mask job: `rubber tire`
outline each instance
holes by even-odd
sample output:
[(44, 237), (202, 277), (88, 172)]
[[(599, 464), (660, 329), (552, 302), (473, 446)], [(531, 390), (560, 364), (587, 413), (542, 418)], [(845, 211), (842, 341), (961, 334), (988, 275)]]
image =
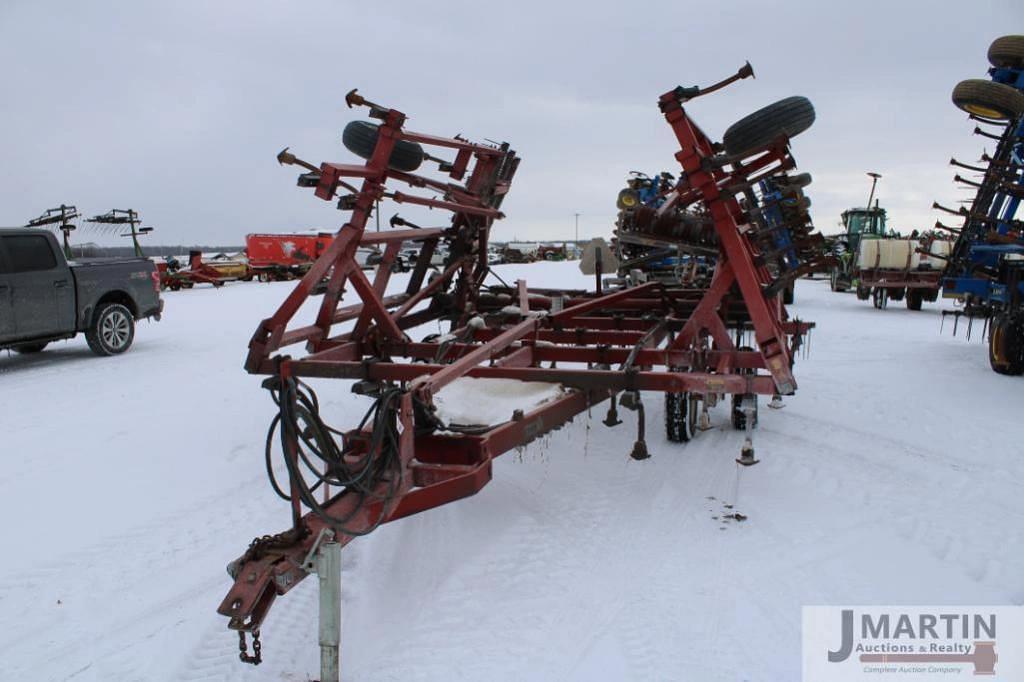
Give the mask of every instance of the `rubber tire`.
[(841, 281), (840, 276), (841, 278), (838, 268), (833, 268), (830, 272), (830, 287), (833, 292), (844, 293), (848, 290), (848, 285)]
[(920, 311), (922, 307), (923, 295), (920, 290), (908, 290), (906, 293), (906, 306), (908, 310), (915, 311)]
[(989, 338), (989, 356), (991, 368), (997, 373), (1006, 375), (1017, 376), (1024, 374), (1024, 324), (1019, 322), (1015, 324), (1004, 317), (997, 317), (992, 320)]
[(889, 290), (889, 299), (892, 301), (902, 301), (905, 297), (908, 292), (908, 290), (904, 288), (893, 288)]
[(780, 181), (780, 183), (784, 188), (792, 190), (795, 189), (802, 189), (810, 185), (812, 181), (812, 177), (810, 173), (805, 172), (790, 176), (786, 179), (784, 183)]
[[(379, 133), (377, 124), (357, 120), (347, 124), (343, 131), (342, 140), (343, 145), (351, 152), (364, 159), (368, 159), (372, 156), (377, 143)], [(419, 144), (405, 140), (397, 140), (389, 160), (389, 168), (402, 172), (411, 172), (419, 168), (424, 158), (424, 150)]]
[(1024, 35), (1009, 35), (995, 39), (991, 44), (988, 50), (988, 60), (993, 67), (1002, 68), (1020, 69), (1024, 68)]
[(794, 303), (795, 297), (795, 283), (792, 283), (784, 289), (783, 288), (782, 295), (782, 301), (784, 305), (790, 305)]
[(856, 292), (856, 296), (858, 300), (866, 301), (871, 298), (871, 288), (862, 287), (858, 285)]
[(877, 309), (881, 310), (887, 308), (888, 298), (888, 290), (881, 287), (877, 287), (872, 290), (871, 297), (873, 306)]
[(620, 191), (617, 197), (616, 205), (619, 210), (627, 210), (634, 209), (640, 206), (639, 194), (635, 190), (627, 188)]
[(33, 354), (41, 352), (48, 344), (48, 342), (38, 342), (36, 343), (30, 343), (14, 346), (13, 349), (16, 353), (25, 355), (26, 354)]
[[(124, 305), (117, 303), (106, 303), (100, 305), (93, 316), (93, 320), (85, 336), (90, 349), (98, 356), (110, 356), (122, 353), (129, 349), (133, 342), (135, 330), (134, 318), (130, 310)], [(100, 329), (104, 320), (118, 312), (127, 319), (128, 329), (127, 340), (119, 346), (111, 346), (103, 339)]]
[(1024, 93), (1008, 85), (982, 79), (967, 79), (957, 84), (953, 90), (951, 98), (954, 105), (967, 113), (991, 120), (1014, 120), (1024, 113)]
[(793, 96), (781, 100), (756, 111), (733, 124), (724, 133), (722, 142), (727, 154), (734, 156), (743, 156), (766, 146), (783, 134), (791, 139), (809, 128), (815, 120), (814, 107), (807, 98), (800, 96)]
[(689, 417), (690, 403), (688, 392), (666, 392), (664, 396), (665, 418), (666, 438), (671, 442), (684, 443), (690, 441), (693, 435), (690, 425), (691, 421)]

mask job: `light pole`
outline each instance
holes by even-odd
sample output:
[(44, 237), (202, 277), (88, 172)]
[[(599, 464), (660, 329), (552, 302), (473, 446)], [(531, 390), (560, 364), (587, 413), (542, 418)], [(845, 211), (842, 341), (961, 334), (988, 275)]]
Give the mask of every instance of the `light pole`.
[(575, 221), (575, 245), (577, 251), (579, 247), (579, 218), (581, 213), (578, 212), (574, 213)]

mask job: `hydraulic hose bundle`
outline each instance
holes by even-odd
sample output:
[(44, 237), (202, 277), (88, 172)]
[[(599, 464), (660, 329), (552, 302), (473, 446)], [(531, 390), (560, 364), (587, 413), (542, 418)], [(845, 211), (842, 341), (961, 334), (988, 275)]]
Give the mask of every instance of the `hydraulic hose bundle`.
[[(302, 503), (339, 533), (354, 536), (366, 535), (382, 523), (389, 502), (401, 487), (403, 474), (399, 453), (398, 412), (402, 391), (398, 387), (384, 386), (354, 432), (350, 432), (350, 437), (326, 424), (321, 417), (318, 397), (310, 386), (295, 378), (279, 379), (275, 377), (266, 383), (278, 410), (268, 430), (265, 447), (265, 464), (270, 483), (278, 496), (290, 502), (293, 497), (281, 487), (273, 470), (273, 446), (275, 434), (279, 435), (283, 457), (289, 477), (289, 490), (296, 490)], [(356, 495), (358, 501), (343, 516), (333, 516), (324, 509), (330, 502), (318, 502), (314, 493), (324, 485), (339, 488), (339, 492), (331, 501), (342, 495)], [(361, 530), (345, 526), (368, 504), (380, 501), (380, 514), (370, 528)], [(367, 424), (371, 424), (369, 441), (352, 438), (351, 434), (363, 432)], [(289, 457), (286, 444), (294, 438), (296, 457)]]

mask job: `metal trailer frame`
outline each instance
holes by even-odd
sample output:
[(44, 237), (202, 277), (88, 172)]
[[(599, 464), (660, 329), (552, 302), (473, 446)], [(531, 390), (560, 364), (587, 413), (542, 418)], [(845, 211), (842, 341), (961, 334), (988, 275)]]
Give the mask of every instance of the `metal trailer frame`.
[[(534, 440), (609, 398), (639, 412), (639, 446), (643, 444), (643, 414), (639, 391), (678, 392), (711, 399), (726, 393), (742, 396), (747, 410), (758, 395), (792, 394), (798, 386), (792, 372), (793, 358), (813, 324), (789, 318), (779, 296), (765, 295), (772, 278), (746, 234), (748, 221), (735, 196), (763, 178), (793, 166), (785, 135), (742, 158), (725, 156), (689, 115), (682, 104), (745, 76), (741, 72), (709, 88), (674, 88), (657, 101), (680, 146), (675, 155), (687, 178), (670, 201), (685, 205), (703, 201), (713, 218), (720, 245), (717, 268), (707, 291), (672, 288), (656, 282), (611, 290), (594, 292), (527, 288), (526, 283), (486, 288), (488, 235), (520, 160), (507, 144), (487, 145), (407, 131), (404, 113), (369, 102), (352, 90), (346, 99), (349, 106), (367, 106), (379, 125), (375, 145), (364, 164), (307, 163), (285, 150), (277, 159), (309, 170), (298, 184), (313, 187), (316, 197), (332, 202), (342, 188), (339, 207), (352, 213), (333, 241), (274, 314), (261, 322), (251, 340), (245, 367), (250, 373), (268, 376), (264, 385), (277, 393), (282, 413), (295, 408), (297, 382), (312, 377), (356, 380), (355, 390), (372, 394), (393, 390), (394, 460), (400, 474), (381, 477), (365, 495), (346, 488), (326, 496), (321, 511), (347, 519), (343, 530), (304, 506), (300, 481), (290, 476), (292, 526), (284, 532), (254, 540), (248, 551), (228, 568), (235, 581), (217, 610), (241, 636), (243, 660), (253, 662), (244, 645), (246, 632), (257, 634), (273, 602), (310, 574), (321, 538), (329, 533), (340, 546), (380, 525), (475, 494), (491, 480), (493, 458)], [(509, 421), (471, 434), (422, 428), (421, 416), (431, 412), (433, 396), (460, 377), (493, 377), (554, 383), (565, 387), (561, 396), (529, 411), (517, 411)], [(367, 221), (381, 198), (452, 212), (450, 227), (368, 232)], [(388, 167), (396, 145), (404, 141), (456, 153), (452, 162), (424, 154), (451, 178), (446, 182)], [(404, 293), (385, 295), (392, 262), (403, 242), (419, 241), (428, 257), (419, 259)], [(345, 432), (345, 461), (373, 462), (385, 455), (367, 428)], [(325, 275), (329, 281), (314, 324), (291, 328), (292, 318)], [(384, 260), (371, 282), (352, 258), (359, 244), (381, 244)], [(452, 320), (449, 340), (412, 341), (406, 331), (438, 318)], [(281, 430), (282, 453), (288, 467), (298, 467), (301, 429), (284, 421)], [(442, 239), (451, 245), (444, 273), (426, 282), (429, 256)], [(385, 189), (388, 180), (439, 193), (440, 198)], [(733, 337), (751, 333), (758, 349), (741, 351)], [(339, 307), (346, 284), (355, 290), (361, 302)], [(308, 353), (297, 358), (281, 352), (302, 342)], [(352, 331), (334, 333), (334, 325), (353, 321)], [(752, 447), (737, 461), (754, 463)]]

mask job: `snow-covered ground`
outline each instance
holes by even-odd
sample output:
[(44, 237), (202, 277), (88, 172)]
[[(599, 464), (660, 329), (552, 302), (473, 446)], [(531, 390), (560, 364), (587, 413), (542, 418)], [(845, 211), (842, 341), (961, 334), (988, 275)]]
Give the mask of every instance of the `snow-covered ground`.
[[(796, 680), (799, 674), (801, 604), (1024, 604), (1024, 463), (1019, 412), (1023, 380), (993, 374), (981, 343), (940, 333), (939, 304), (914, 313), (895, 303), (885, 312), (806, 280), (799, 283), (794, 314), (817, 322), (808, 357), (797, 361), (798, 392), (780, 412), (763, 409), (755, 441), (761, 465), (745, 470), (734, 464), (743, 437), (731, 429), (724, 405), (713, 413), (715, 427), (684, 447), (664, 440), (660, 397), (648, 395), (650, 461), (628, 459), (635, 432), (632, 412), (613, 430), (602, 425), (603, 408), (495, 463), (494, 481), (473, 498), (388, 525), (344, 549), (343, 680), (636, 681)], [(318, 677), (315, 580), (308, 580), (276, 603), (263, 630), (264, 664), (255, 669), (237, 661), (237, 638), (214, 611), (230, 583), (223, 568), (257, 535), (285, 528), (289, 514), (265, 481), (261, 448), (274, 405), (241, 364), (254, 325), (278, 305), (292, 285), (250, 283), (169, 293), (163, 322), (139, 325), (135, 348), (121, 358), (95, 359), (81, 339), (55, 345), (39, 356), (0, 356), (0, 502), (4, 548), (0, 574), (0, 680), (305, 680)], [(319, 382), (325, 417), (335, 425), (350, 426), (366, 407), (342, 382)], [(498, 267), (506, 281), (522, 275), (535, 285), (587, 285), (572, 263)], [(727, 504), (750, 518), (741, 523), (724, 520)]]

